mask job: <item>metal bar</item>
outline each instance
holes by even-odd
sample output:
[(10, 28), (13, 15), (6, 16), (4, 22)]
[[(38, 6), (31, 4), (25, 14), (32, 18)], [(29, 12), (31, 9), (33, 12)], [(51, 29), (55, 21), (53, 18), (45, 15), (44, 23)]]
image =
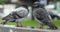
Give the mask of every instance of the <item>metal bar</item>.
[(0, 32), (60, 32), (60, 30), (53, 30), (41, 29), (34, 28), (33, 30), (32, 28), (20, 27), (10, 26), (6, 25), (8, 26), (1, 25), (3, 26), (0, 26)]

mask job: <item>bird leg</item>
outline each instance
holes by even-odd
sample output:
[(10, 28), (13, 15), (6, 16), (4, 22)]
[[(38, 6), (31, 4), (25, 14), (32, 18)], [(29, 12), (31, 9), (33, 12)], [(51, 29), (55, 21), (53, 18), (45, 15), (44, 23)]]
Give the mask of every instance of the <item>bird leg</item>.
[(19, 27), (19, 24), (17, 20), (16, 24), (18, 25), (15, 26)]
[[(16, 24), (17, 27), (22, 27), (22, 24), (17, 22), (17, 26)], [(20, 24), (20, 25), (19, 26), (19, 24)]]
[(22, 24), (23, 23), (20, 23), (20, 27), (23, 27)]
[(38, 28), (43, 29), (43, 25), (39, 25), (41, 26)]
[(39, 29), (43, 29), (43, 25), (39, 25), (38, 29), (39, 27)]
[(16, 26), (19, 27), (19, 23), (17, 21), (16, 25), (17, 24)]

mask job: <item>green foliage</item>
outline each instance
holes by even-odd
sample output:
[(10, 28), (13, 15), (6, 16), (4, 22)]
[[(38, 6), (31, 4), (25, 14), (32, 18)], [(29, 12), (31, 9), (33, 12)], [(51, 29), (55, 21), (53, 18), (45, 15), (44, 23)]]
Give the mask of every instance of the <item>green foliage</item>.
[(0, 4), (6, 4), (7, 0), (0, 0)]
[[(25, 19), (22, 21), (22, 25), (25, 26), (32, 26), (39, 27), (39, 25), (37, 21), (29, 19)], [(60, 20), (53, 20), (52, 22), (60, 29)], [(5, 25), (16, 25), (16, 23), (14, 22), (9, 22)], [(44, 26), (44, 28), (50, 28), (48, 26)], [(0, 24), (2, 22), (1, 18), (0, 20)]]

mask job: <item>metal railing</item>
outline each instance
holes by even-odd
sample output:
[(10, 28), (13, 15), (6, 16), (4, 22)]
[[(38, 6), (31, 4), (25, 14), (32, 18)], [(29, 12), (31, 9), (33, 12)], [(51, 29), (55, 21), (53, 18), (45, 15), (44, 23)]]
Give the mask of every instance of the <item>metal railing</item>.
[(33, 30), (32, 28), (20, 27), (10, 26), (6, 26), (2, 25), (0, 27), (0, 32), (60, 32), (60, 30), (53, 30), (41, 29), (34, 28)]

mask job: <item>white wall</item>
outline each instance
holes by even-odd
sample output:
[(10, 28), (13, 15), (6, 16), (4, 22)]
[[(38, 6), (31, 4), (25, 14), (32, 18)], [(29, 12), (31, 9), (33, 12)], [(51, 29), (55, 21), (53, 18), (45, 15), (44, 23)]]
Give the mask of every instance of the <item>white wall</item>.
[(13, 11), (14, 11), (15, 7), (15, 5), (4, 5), (4, 16), (6, 16), (7, 15)]
[(29, 6), (28, 8), (29, 10), (28, 18), (32, 19), (30, 18), (32, 18), (31, 12), (32, 14), (32, 7)]
[(11, 0), (12, 3), (14, 3), (18, 2), (18, 0)]
[(14, 11), (14, 10), (16, 6), (17, 5), (9, 4), (5, 4), (7, 5), (3, 5), (4, 9), (2, 15), (0, 15), (0, 16), (4, 17), (13, 11)]
[(57, 4), (57, 9), (59, 13), (60, 10), (60, 2), (57, 2), (56, 6)]

